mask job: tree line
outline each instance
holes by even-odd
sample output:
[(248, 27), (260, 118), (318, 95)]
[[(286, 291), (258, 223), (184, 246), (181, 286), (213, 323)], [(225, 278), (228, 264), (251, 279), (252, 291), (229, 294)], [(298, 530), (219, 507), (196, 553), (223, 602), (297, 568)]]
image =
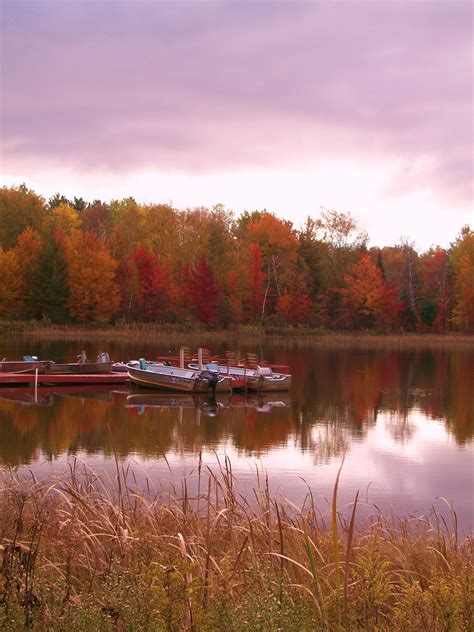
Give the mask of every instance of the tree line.
[(300, 228), (266, 210), (245, 211), (238, 217), (221, 205), (178, 210), (167, 204), (138, 204), (132, 197), (120, 200), (87, 202), (80, 197), (70, 200), (58, 193), (46, 201), (25, 185), (0, 188), (0, 319), (38, 320), (59, 323), (142, 322), (172, 323), (192, 326), (197, 323), (216, 328), (227, 328), (242, 324), (257, 324), (351, 330), (444, 332), (449, 331), (474, 332), (474, 232), (466, 225), (448, 248), (434, 247), (419, 253), (407, 238), (392, 246), (368, 247), (368, 237), (350, 214), (324, 209)]

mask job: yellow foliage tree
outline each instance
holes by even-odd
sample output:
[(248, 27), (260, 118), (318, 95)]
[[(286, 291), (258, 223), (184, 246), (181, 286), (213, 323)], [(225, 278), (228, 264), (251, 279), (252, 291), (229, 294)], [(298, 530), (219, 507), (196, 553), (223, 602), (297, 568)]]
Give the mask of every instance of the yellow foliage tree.
[(77, 211), (67, 203), (62, 203), (50, 210), (49, 223), (52, 230), (58, 230), (60, 234), (67, 237), (72, 235), (73, 233), (81, 228), (81, 217)]
[(21, 316), (21, 291), (20, 268), (17, 255), (13, 250), (3, 251), (0, 247), (0, 318), (15, 318)]
[(117, 267), (117, 262), (113, 259), (103, 241), (94, 234), (78, 232), (67, 239), (66, 256), (68, 264), (68, 277), (70, 293), (69, 308), (71, 314), (81, 322), (107, 322), (118, 309), (120, 301), (120, 295), (118, 286), (115, 280), (115, 274)]
[(461, 331), (474, 332), (474, 232), (466, 225), (461, 231), (460, 236), (452, 249), (451, 256), (451, 261), (454, 277), (453, 289), (454, 299), (454, 304), (452, 316), (453, 324)]

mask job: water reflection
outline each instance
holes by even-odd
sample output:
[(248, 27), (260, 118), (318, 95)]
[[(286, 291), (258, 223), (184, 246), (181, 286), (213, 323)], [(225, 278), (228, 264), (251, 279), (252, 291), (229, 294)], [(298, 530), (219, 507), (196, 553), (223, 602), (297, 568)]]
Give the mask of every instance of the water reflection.
[[(33, 470), (46, 460), (53, 469), (56, 460), (78, 455), (92, 463), (107, 466), (115, 454), (122, 460), (129, 458), (140, 461), (146, 469), (161, 463), (163, 455), (175, 463), (195, 463), (197, 454), (230, 454), (240, 479), (245, 479), (244, 464), (256, 458), (267, 468), (269, 476), (278, 486), (303, 477), (320, 486), (322, 494), (329, 495), (342, 454), (347, 454), (344, 470), (346, 484), (357, 490), (372, 484), (408, 508), (410, 498), (422, 498), (429, 505), (436, 496), (445, 496), (469, 506), (468, 496), (472, 487), (474, 416), (474, 353), (437, 350), (406, 352), (285, 348), (274, 346), (259, 350), (269, 361), (290, 365), (294, 378), (291, 394), (219, 396), (216, 401), (186, 395), (173, 395), (102, 386), (73, 387), (20, 388), (0, 388), (0, 463), (9, 466), (29, 465)], [(118, 357), (133, 357), (133, 353), (122, 350)], [(158, 355), (161, 350), (151, 348), (148, 356)]]

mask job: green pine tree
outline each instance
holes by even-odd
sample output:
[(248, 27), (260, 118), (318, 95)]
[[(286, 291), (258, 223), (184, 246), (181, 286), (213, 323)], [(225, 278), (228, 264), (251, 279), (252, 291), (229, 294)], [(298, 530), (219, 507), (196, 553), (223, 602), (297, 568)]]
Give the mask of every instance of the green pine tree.
[(67, 263), (65, 258), (64, 247), (58, 234), (50, 234), (44, 238), (43, 247), (32, 275), (33, 279), (33, 285), (30, 299), (31, 303), (31, 311), (36, 318), (47, 318), (55, 323), (64, 323), (71, 319), (66, 305), (69, 298), (69, 291), (67, 277)]

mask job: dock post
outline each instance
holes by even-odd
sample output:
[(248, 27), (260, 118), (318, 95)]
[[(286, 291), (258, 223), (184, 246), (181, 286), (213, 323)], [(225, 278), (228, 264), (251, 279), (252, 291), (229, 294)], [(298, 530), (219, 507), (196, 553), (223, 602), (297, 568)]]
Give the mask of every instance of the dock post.
[(34, 393), (35, 403), (37, 403), (37, 399), (38, 379), (38, 368), (36, 368), (35, 371), (35, 386)]
[(180, 365), (179, 363), (180, 368), (185, 368), (185, 361), (184, 356), (185, 354), (184, 349), (182, 346), (180, 349), (179, 361)]
[(200, 346), (198, 349), (198, 367), (200, 371), (202, 368), (202, 360), (203, 356), (202, 349)]

